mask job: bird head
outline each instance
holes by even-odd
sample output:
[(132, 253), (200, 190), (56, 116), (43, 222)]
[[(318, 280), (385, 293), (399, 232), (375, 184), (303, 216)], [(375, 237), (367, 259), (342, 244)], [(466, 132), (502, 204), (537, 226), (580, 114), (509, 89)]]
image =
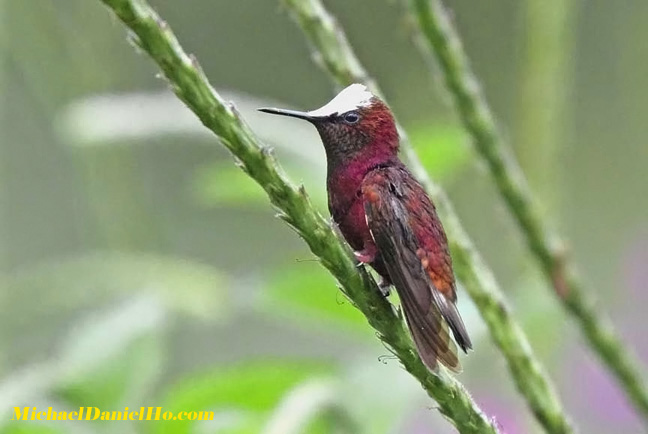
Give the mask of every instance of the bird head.
[(325, 148), (329, 165), (343, 163), (362, 155), (369, 157), (384, 155), (387, 159), (395, 156), (398, 151), (398, 136), (393, 115), (385, 103), (361, 84), (352, 84), (341, 91), (330, 102), (319, 108), (308, 112), (274, 108), (260, 108), (261, 112), (293, 117), (305, 120), (314, 125), (319, 133)]

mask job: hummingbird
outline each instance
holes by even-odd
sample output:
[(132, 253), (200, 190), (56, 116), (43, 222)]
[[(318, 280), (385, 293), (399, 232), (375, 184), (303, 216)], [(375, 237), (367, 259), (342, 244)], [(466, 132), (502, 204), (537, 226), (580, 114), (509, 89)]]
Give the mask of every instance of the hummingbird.
[(328, 206), (333, 220), (352, 249), (359, 263), (370, 265), (381, 278), (380, 287), (386, 296), (390, 286), (395, 287), (405, 319), (420, 357), (429, 370), (436, 371), (439, 362), (455, 372), (461, 371), (456, 345), (450, 338), (448, 327), (452, 332), (455, 341), (464, 352), (473, 347), (457, 307), (456, 287), (447, 239), (434, 205), (422, 186), (398, 157), (399, 137), (393, 115), (385, 103), (361, 84), (353, 84), (347, 87), (321, 108), (307, 112), (274, 108), (259, 108), (262, 112), (302, 119), (311, 123), (319, 133), (326, 153)]

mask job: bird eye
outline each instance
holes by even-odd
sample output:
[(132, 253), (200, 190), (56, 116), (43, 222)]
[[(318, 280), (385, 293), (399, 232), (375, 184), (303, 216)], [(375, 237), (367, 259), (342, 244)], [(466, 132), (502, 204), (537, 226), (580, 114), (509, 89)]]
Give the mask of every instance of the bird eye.
[(358, 114), (358, 113), (352, 111), (345, 114), (344, 115), (344, 121), (348, 124), (354, 124), (358, 122), (360, 118)]

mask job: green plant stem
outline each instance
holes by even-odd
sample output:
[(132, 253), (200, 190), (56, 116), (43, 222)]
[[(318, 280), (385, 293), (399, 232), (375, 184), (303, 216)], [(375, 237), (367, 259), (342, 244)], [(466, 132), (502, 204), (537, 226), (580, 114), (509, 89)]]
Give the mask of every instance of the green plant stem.
[[(551, 382), (533, 353), (525, 335), (507, 308), (501, 291), (491, 271), (485, 264), (463, 227), (444, 191), (430, 179), (408, 140), (402, 128), (399, 127), (402, 147), (409, 164), (434, 201), (448, 236), (457, 275), (476, 305), (488, 327), (493, 339), (507, 361), (509, 369), (517, 387), (540, 422), (552, 433), (571, 433), (570, 425)], [(330, 75), (338, 86), (345, 86), (354, 82), (362, 82), (369, 86), (376, 94), (381, 95), (379, 90), (356, 56), (342, 29), (331, 14), (327, 12), (320, 0), (282, 0), (308, 39), (314, 51), (314, 57)]]
[(426, 45), (425, 55), (435, 55), (465, 128), (471, 136), (478, 152), (486, 162), (498, 188), (509, 209), (518, 222), (532, 252), (565, 308), (578, 322), (589, 344), (616, 378), (619, 384), (642, 417), (648, 423), (648, 393), (637, 364), (604, 315), (597, 311), (587, 294), (571, 260), (567, 256), (561, 239), (548, 228), (536, 206), (535, 201), (515, 160), (501, 139), (492, 115), (470, 68), (457, 33), (439, 0), (408, 0), (410, 9), (417, 21)]
[(388, 301), (382, 296), (373, 279), (361, 268), (357, 267), (345, 245), (340, 242), (329, 223), (314, 209), (303, 188), (297, 188), (289, 182), (269, 149), (262, 146), (231, 104), (227, 104), (210, 85), (195, 58), (186, 54), (169, 27), (143, 0), (102, 0), (132, 32), (131, 39), (158, 64), (177, 96), (196, 114), (203, 124), (218, 136), (223, 144), (237, 159), (239, 166), (265, 190), (274, 206), (278, 209), (280, 217), (295, 229), (322, 263), (338, 281), (343, 291), (377, 331), (379, 337), (399, 359), (407, 371), (417, 379), (429, 396), (437, 400), (440, 412), (450, 419), (461, 433), (498, 433), (497, 429), (476, 405), (460, 383), (441, 369), (436, 373), (429, 372), (418, 357), (402, 321)]

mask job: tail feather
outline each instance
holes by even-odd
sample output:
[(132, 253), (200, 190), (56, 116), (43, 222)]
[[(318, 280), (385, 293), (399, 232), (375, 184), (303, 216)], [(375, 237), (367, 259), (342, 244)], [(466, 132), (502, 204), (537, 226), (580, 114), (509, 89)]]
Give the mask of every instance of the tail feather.
[(456, 346), (449, 337), (448, 327), (441, 314), (432, 307), (428, 312), (423, 312), (420, 308), (414, 301), (407, 289), (399, 291), (397, 288), (405, 318), (420, 356), (425, 365), (431, 370), (436, 370), (437, 366), (437, 360), (453, 371), (457, 373), (461, 372), (461, 366), (458, 359)]
[(472, 344), (462, 319), (455, 304), (448, 301), (444, 295), (437, 291), (432, 291), (434, 300), (444, 318), (452, 331), (455, 340), (464, 353), (467, 353), (468, 349), (472, 349)]

